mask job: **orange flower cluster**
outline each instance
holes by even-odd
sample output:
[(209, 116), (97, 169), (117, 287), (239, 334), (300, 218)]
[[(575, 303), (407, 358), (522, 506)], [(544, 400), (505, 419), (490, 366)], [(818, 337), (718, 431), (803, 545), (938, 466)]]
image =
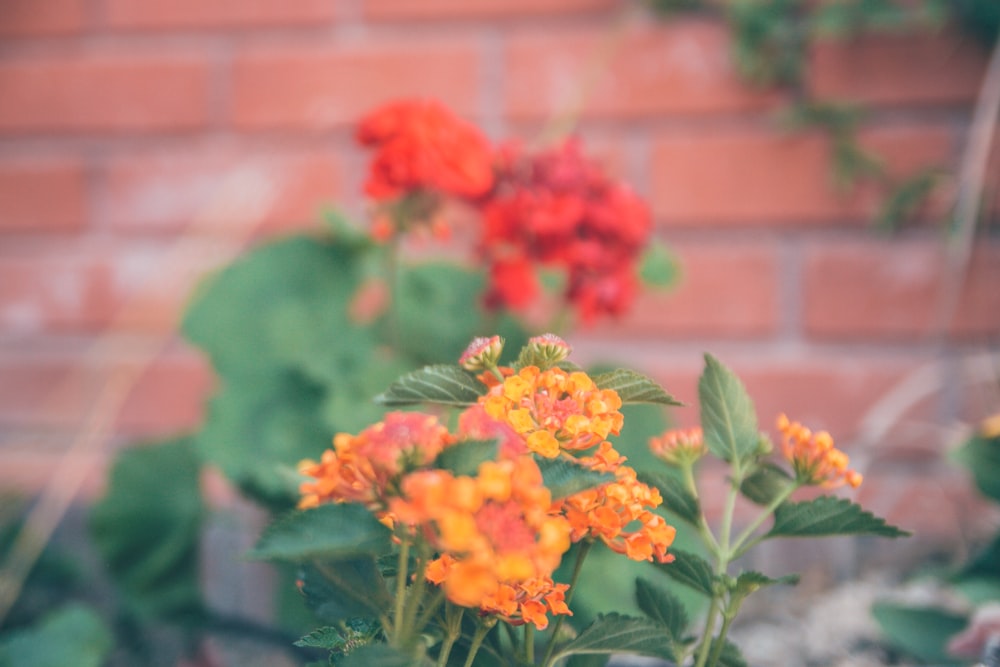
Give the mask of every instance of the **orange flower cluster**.
[(488, 609), (507, 597), (501, 586), (513, 587), (551, 575), (570, 545), (568, 524), (563, 517), (553, 514), (550, 491), (543, 484), (541, 473), (531, 456), (522, 456), (515, 459), (483, 462), (479, 467), (477, 476), (456, 476), (447, 471), (434, 469), (412, 473), (403, 480), (400, 496), (390, 500), (390, 511), (398, 522), (419, 529), (435, 550), (445, 555), (428, 570), (428, 579), (442, 586), (448, 599), (461, 606)]
[(708, 450), (700, 426), (688, 429), (676, 429), (667, 431), (658, 437), (654, 437), (649, 440), (650, 449), (654, 455), (663, 461), (671, 465), (690, 465), (706, 454)]
[(357, 129), (357, 139), (363, 145), (377, 149), (365, 187), (365, 192), (374, 199), (381, 201), (391, 200), (419, 191), (434, 191), (463, 198), (477, 198), (490, 190), (494, 179), (492, 150), (487, 140), (476, 127), (460, 119), (440, 103), (428, 100), (402, 100), (381, 107), (364, 118)]
[(300, 488), (301, 497), (300, 508), (314, 507), (322, 502), (359, 502), (375, 509), (385, 506), (387, 492), (392, 484), (397, 484), (403, 473), (431, 463), (444, 448), (454, 443), (455, 439), (435, 416), (419, 413), (394, 412), (386, 415), (383, 421), (367, 428), (356, 436), (344, 433), (334, 436), (334, 449), (325, 451), (318, 463), (310, 460), (303, 461), (298, 468), (300, 473), (315, 480), (303, 482)]
[(560, 509), (572, 527), (571, 538), (574, 542), (586, 537), (599, 538), (613, 551), (624, 554), (632, 560), (670, 562), (674, 557), (666, 552), (675, 539), (676, 529), (652, 511), (663, 503), (658, 490), (638, 481), (635, 469), (622, 464), (625, 460), (607, 444), (598, 455), (593, 465), (597, 469), (611, 469), (617, 477), (615, 481), (600, 487), (579, 492), (563, 500)]
[(792, 422), (783, 414), (777, 418), (777, 426), (782, 435), (782, 451), (784, 456), (791, 464), (799, 481), (805, 484), (834, 488), (846, 484), (856, 489), (862, 482), (862, 475), (848, 468), (849, 460), (847, 455), (834, 447), (834, 442), (830, 434), (824, 431), (813, 434), (810, 430), (798, 422)]
[(525, 441), (530, 450), (547, 458), (555, 458), (564, 450), (584, 450), (597, 446), (611, 434), (619, 434), (623, 421), (620, 396), (612, 390), (600, 390), (589, 376), (581, 372), (567, 372), (555, 367), (541, 372), (537, 366), (527, 366), (494, 387), (480, 401), (488, 415), (510, 425)]

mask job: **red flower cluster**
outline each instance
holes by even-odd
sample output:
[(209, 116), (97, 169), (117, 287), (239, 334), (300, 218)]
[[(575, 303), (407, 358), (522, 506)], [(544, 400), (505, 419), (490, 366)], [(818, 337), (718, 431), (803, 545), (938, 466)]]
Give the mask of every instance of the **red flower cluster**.
[(567, 271), (566, 300), (574, 305), (582, 321), (591, 322), (601, 314), (621, 315), (631, 305), (637, 286), (636, 264), (653, 228), (648, 208), (629, 188), (611, 179), (583, 155), (578, 140), (569, 140), (560, 145), (532, 155), (515, 146), (502, 150), (497, 181), (492, 196), (483, 202), (484, 231), (480, 250), (490, 264), (491, 286), (487, 298), (488, 305), (518, 308), (528, 305), (538, 294), (536, 267), (555, 267)]
[(475, 198), (487, 193), (493, 185), (493, 154), (489, 143), (476, 127), (458, 118), (439, 102), (419, 100), (403, 100), (381, 107), (363, 119), (357, 130), (357, 139), (363, 145), (377, 149), (365, 187), (365, 192), (375, 200), (383, 201), (397, 198), (417, 190), (431, 190), (458, 197)]

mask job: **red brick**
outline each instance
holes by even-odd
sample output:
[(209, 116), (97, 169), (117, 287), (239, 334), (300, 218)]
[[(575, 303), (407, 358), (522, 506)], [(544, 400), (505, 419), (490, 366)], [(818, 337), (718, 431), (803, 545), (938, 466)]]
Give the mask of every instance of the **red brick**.
[[(319, 152), (247, 154), (184, 151), (122, 158), (109, 163), (107, 175), (108, 214), (110, 224), (119, 229), (131, 231), (176, 232), (211, 217), (212, 224), (231, 229), (251, 229), (255, 226), (272, 231), (315, 226), (321, 206), (334, 203), (341, 193), (341, 167), (333, 157)], [(259, 204), (250, 216), (242, 206), (227, 207), (221, 200), (227, 191), (238, 196), (259, 198)], [(245, 194), (233, 185), (239, 179), (248, 179), (251, 191)], [(220, 215), (228, 219), (215, 220)]]
[(138, 379), (120, 411), (117, 427), (119, 432), (136, 437), (163, 436), (193, 430), (200, 424), (204, 416), (204, 405), (214, 384), (214, 374), (202, 359), (186, 355), (182, 357), (158, 359), (148, 366)]
[[(774, 92), (755, 91), (740, 81), (731, 64), (728, 32), (723, 25), (695, 20), (678, 20), (655, 27), (630, 28), (615, 45), (609, 61), (598, 65), (592, 92), (587, 98), (583, 111), (583, 117), (632, 117), (644, 115), (680, 114), (689, 115), (747, 111), (772, 108), (783, 98)], [(595, 59), (605, 47), (606, 28), (589, 30), (532, 32), (512, 37), (506, 53), (505, 110), (514, 118), (551, 117), (573, 109), (582, 86), (589, 86)]]
[[(818, 133), (796, 133), (768, 130), (737, 129), (663, 134), (653, 146), (652, 183), (652, 207), (667, 225), (780, 225), (819, 224), (871, 218), (882, 196), (863, 188), (850, 192), (839, 192), (833, 182), (829, 139)], [(910, 173), (919, 167), (950, 162), (951, 136), (946, 128), (935, 126), (906, 126), (898, 128), (870, 129), (862, 133), (863, 142), (884, 159), (889, 172), (895, 174)]]
[[(35, 439), (26, 436), (22, 442), (5, 442), (4, 447), (0, 452), (0, 493), (28, 498), (32, 498), (41, 492), (52, 479), (53, 473), (65, 461), (63, 452), (39, 451)], [(75, 499), (83, 501), (92, 501), (100, 497), (106, 487), (105, 480), (109, 457), (103, 452), (77, 458), (74, 463), (86, 471)], [(74, 435), (67, 434), (63, 441), (70, 441)]]
[(480, 70), (477, 50), (471, 42), (440, 40), (434, 43), (395, 43), (382, 46), (369, 45), (340, 49), (318, 48), (270, 48), (247, 53), (237, 58), (234, 71), (232, 120), (239, 128), (250, 129), (301, 128), (316, 129), (354, 123), (374, 106), (395, 98), (417, 96), (439, 99), (460, 114), (471, 115), (477, 111)]
[(443, 19), (456, 18), (487, 19), (526, 15), (531, 16), (593, 12), (613, 9), (619, 3), (615, 0), (479, 0), (475, 3), (464, 0), (424, 0), (420, 2), (413, 2), (409, 0), (365, 0), (363, 11), (366, 18), (378, 20)]
[(629, 314), (621, 319), (595, 328), (593, 333), (626, 332), (632, 336), (648, 336), (678, 338), (698, 338), (702, 337), (735, 338), (761, 337), (776, 333), (780, 316), (778, 298), (778, 258), (774, 249), (762, 244), (684, 244), (669, 244), (670, 250), (676, 253), (680, 268), (679, 282), (669, 289), (643, 290)]
[(927, 104), (958, 104), (970, 102), (977, 96), (986, 64), (986, 52), (971, 39), (962, 39), (953, 33), (944, 32), (937, 34), (876, 34), (851, 40), (819, 42), (809, 56), (807, 86), (812, 95), (818, 98), (883, 105)]
[[(805, 264), (804, 324), (809, 335), (823, 339), (910, 339), (926, 337), (934, 333), (946, 270), (944, 242), (890, 241), (829, 243), (808, 249)], [(968, 276), (960, 295), (955, 320), (949, 328), (951, 335), (962, 337), (996, 336), (1000, 328), (1000, 244), (984, 244), (975, 251), (968, 269)]]
[(112, 315), (115, 306), (111, 290), (110, 275), (105, 265), (87, 258), (68, 256), (34, 256), (0, 258), (0, 329), (17, 333), (34, 333), (47, 330), (90, 330), (104, 326)]
[(34, 59), (0, 65), (0, 86), (5, 101), (0, 107), (0, 132), (63, 131), (142, 131), (191, 129), (205, 125), (208, 117), (209, 78), (206, 65), (190, 58), (144, 57), (115, 58), (107, 57), (86, 57), (70, 59)]
[(0, 231), (63, 231), (77, 229), (83, 226), (87, 217), (87, 206), (85, 177), (82, 165), (74, 160), (24, 163), (0, 163)]
[(0, 36), (13, 37), (26, 37), (73, 34), (81, 32), (86, 25), (86, 0), (5, 0), (2, 13), (0, 13)]
[(159, 29), (182, 28), (253, 27), (266, 27), (278, 25), (315, 24), (329, 23), (334, 17), (337, 4), (331, 0), (297, 0), (291, 3), (280, 0), (215, 0), (211, 2), (203, 2), (199, 0), (106, 0), (105, 10), (108, 24), (115, 28)]

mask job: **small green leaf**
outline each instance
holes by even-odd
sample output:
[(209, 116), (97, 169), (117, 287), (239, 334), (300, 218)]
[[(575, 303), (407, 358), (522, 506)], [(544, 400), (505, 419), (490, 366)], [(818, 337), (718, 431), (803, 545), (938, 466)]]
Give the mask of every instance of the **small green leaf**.
[(294, 642), (295, 646), (309, 648), (338, 649), (343, 645), (344, 641), (340, 633), (339, 629), (329, 626), (325, 626), (314, 631)]
[(659, 490), (663, 498), (663, 503), (660, 509), (667, 511), (684, 521), (692, 525), (697, 525), (700, 514), (700, 506), (698, 501), (684, 486), (683, 482), (679, 479), (663, 474), (644, 472), (640, 472), (638, 476), (640, 481), (654, 487)]
[(553, 499), (564, 498), (579, 492), (611, 482), (615, 480), (614, 474), (595, 471), (591, 469), (564, 459), (548, 459), (536, 456), (536, 462), (541, 470), (545, 486), (549, 488)]
[(637, 577), (635, 587), (636, 602), (642, 612), (649, 618), (665, 627), (669, 632), (671, 638), (675, 644), (682, 640), (689, 622), (686, 610), (681, 600), (661, 586), (647, 579)]
[(363, 506), (355, 504), (336, 504), (330, 503), (302, 511), (293, 512), (272, 524), (266, 529), (249, 556), (256, 559), (285, 560), (293, 561), (317, 558), (342, 558), (365, 554), (379, 554), (389, 549), (391, 532), (383, 525)]
[(793, 480), (785, 470), (771, 463), (765, 463), (759, 467), (743, 481), (740, 487), (741, 493), (747, 498), (758, 505), (765, 506), (770, 504), (782, 491), (786, 490)]
[(682, 406), (683, 404), (665, 391), (659, 384), (650, 378), (639, 373), (625, 369), (618, 369), (607, 373), (603, 373), (592, 378), (599, 389), (610, 389), (617, 392), (623, 403), (649, 403), (674, 406)]
[(556, 652), (553, 662), (572, 655), (589, 654), (628, 654), (649, 656), (670, 660), (674, 659), (673, 647), (669, 635), (661, 624), (646, 619), (634, 618), (613, 613), (598, 617), (593, 623), (581, 631), (579, 635)]
[(794, 503), (785, 503), (779, 506), (775, 512), (774, 525), (765, 537), (804, 537), (838, 535), (864, 534), (895, 538), (909, 535), (909, 533), (889, 524), (885, 520), (874, 515), (848, 500), (831, 496), (822, 496), (812, 500)]
[(483, 462), (496, 460), (499, 449), (499, 443), (495, 440), (469, 440), (454, 444), (446, 448), (439, 454), (434, 463), (434, 467), (448, 471), (456, 475), (475, 476), (479, 467)]
[[(747, 667), (747, 663), (743, 657), (741, 652), (737, 646), (728, 640), (725, 640), (720, 653), (717, 667)], [(713, 647), (718, 642), (717, 638), (712, 641)]]
[(679, 263), (675, 255), (663, 244), (655, 240), (647, 246), (640, 260), (639, 274), (642, 281), (646, 286), (661, 288), (672, 286), (677, 282), (680, 272)]
[(97, 613), (90, 608), (75, 602), (47, 614), (39, 624), (0, 635), (0, 665), (7, 667), (99, 667), (104, 665), (114, 646), (113, 635)]
[(425, 367), (404, 376), (391, 385), (385, 392), (375, 398), (376, 403), (386, 406), (399, 406), (423, 403), (433, 403), (456, 406), (467, 406), (476, 404), (479, 397), (486, 393), (486, 387), (470, 374), (457, 366), (445, 365), (434, 365)]
[(967, 618), (942, 609), (929, 607), (907, 607), (886, 603), (876, 603), (872, 609), (872, 614), (889, 642), (897, 649), (928, 664), (955, 664), (954, 658), (948, 654), (946, 647), (949, 638), (963, 629), (967, 623)]
[(699, 381), (698, 393), (701, 410), (701, 420), (706, 444), (715, 455), (729, 462), (741, 461), (756, 452), (759, 440), (758, 427), (753, 404), (743, 384), (735, 374), (710, 355), (706, 354), (704, 371)]
[(342, 658), (337, 660), (336, 667), (415, 667), (421, 663), (384, 643), (374, 643), (355, 649)]
[(375, 617), (390, 606), (391, 600), (383, 579), (374, 559), (370, 555), (339, 560), (318, 562), (302, 565), (299, 574), (300, 587), (305, 598), (306, 605), (318, 617), (330, 622), (338, 622), (357, 617)]
[(1000, 437), (987, 438), (977, 434), (967, 441), (953, 453), (953, 457), (967, 468), (972, 475), (976, 485), (982, 493), (1000, 503)]
[(657, 567), (674, 580), (710, 597), (714, 595), (714, 578), (711, 565), (698, 555), (678, 549), (671, 549), (670, 553), (674, 556), (675, 560), (669, 563), (657, 564)]
[(795, 585), (799, 582), (799, 575), (789, 575), (774, 579), (755, 571), (746, 571), (739, 574), (735, 581), (733, 581), (731, 588), (734, 600), (739, 603), (746, 597), (762, 588), (780, 584)]

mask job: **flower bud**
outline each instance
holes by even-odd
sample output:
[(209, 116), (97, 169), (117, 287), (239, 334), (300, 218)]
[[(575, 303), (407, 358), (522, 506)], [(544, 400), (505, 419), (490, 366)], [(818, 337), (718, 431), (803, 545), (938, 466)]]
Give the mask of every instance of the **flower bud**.
[(468, 346), (459, 359), (459, 364), (465, 369), (473, 372), (492, 369), (497, 367), (503, 348), (504, 341), (500, 336), (496, 335), (490, 337), (476, 337)]
[(691, 465), (707, 453), (707, 448), (704, 441), (702, 429), (698, 427), (693, 428), (670, 430), (657, 437), (650, 438), (649, 445), (652, 453), (667, 464), (676, 466)]
[(529, 339), (528, 344), (529, 351), (538, 361), (543, 362), (538, 366), (551, 366), (567, 358), (571, 351), (571, 347), (563, 339), (556, 335), (551, 333), (546, 333)]

